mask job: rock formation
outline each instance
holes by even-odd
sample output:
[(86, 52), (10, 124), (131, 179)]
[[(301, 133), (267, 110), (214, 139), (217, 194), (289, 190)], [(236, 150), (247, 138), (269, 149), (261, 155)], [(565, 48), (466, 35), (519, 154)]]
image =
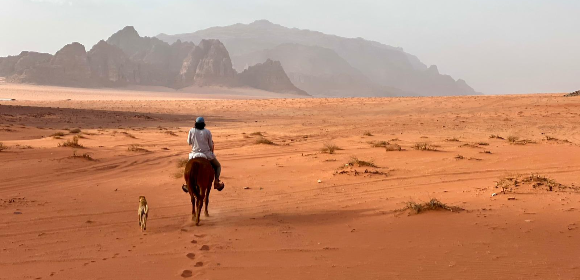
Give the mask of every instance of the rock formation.
[(251, 87), (268, 91), (284, 93), (290, 93), (302, 95), (308, 95), (306, 92), (294, 86), (286, 74), (280, 62), (268, 59), (266, 62), (252, 66), (240, 73), (239, 78), (240, 83)]
[(197, 46), (193, 43), (177, 40), (170, 45), (156, 38), (141, 37), (133, 27), (129, 26), (117, 32), (105, 41), (101, 40), (87, 53), (84, 46), (78, 43), (73, 43), (65, 46), (54, 55), (29, 52), (22, 52), (20, 55), (0, 58), (0, 76), (8, 77), (7, 81), (14, 82), (81, 87), (118, 87), (132, 85), (164, 86), (178, 89), (190, 86), (228, 86), (255, 87), (263, 90), (308, 95), (293, 85), (279, 63), (271, 61), (261, 64), (244, 74), (239, 74), (234, 70), (227, 48), (218, 40), (201, 40)]

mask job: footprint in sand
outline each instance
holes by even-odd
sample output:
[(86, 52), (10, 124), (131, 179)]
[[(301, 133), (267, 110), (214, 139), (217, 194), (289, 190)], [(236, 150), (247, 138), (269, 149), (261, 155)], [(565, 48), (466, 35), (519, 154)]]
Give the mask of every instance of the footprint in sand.
[(210, 249), (208, 245), (204, 245), (199, 249), (203, 251), (208, 251)]
[(191, 242), (192, 244), (196, 244), (198, 242), (196, 240), (192, 240)]
[(194, 234), (195, 237), (202, 238), (206, 236), (205, 234), (198, 234), (200, 235)]
[(196, 267), (202, 267), (203, 266), (203, 262), (198, 262), (193, 266)]
[(186, 256), (190, 259), (194, 259), (195, 258), (195, 254), (193, 253), (188, 253)]
[(184, 270), (181, 275), (181, 277), (186, 278), (192, 277), (192, 275), (193, 275), (191, 270)]

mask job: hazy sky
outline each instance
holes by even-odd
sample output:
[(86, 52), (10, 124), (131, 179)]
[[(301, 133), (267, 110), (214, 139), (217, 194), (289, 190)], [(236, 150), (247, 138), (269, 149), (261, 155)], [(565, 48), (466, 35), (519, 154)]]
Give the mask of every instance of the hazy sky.
[(366, 0), (336, 0), (328, 1), (306, 0), (279, 1), (275, 0), (0, 0), (0, 56), (17, 55), (22, 49), (53, 53), (66, 44), (75, 41), (82, 43), (88, 50), (100, 39), (105, 39), (126, 25), (134, 25), (141, 35), (152, 36), (162, 33), (170, 34), (191, 32), (208, 27), (252, 22), (257, 19), (266, 19), (284, 26), (315, 30), (346, 37), (361, 37), (394, 46), (402, 47), (428, 65), (436, 64), (441, 73), (464, 79), (477, 90), (489, 94), (507, 93), (568, 92), (580, 89), (580, 1), (576, 0)]

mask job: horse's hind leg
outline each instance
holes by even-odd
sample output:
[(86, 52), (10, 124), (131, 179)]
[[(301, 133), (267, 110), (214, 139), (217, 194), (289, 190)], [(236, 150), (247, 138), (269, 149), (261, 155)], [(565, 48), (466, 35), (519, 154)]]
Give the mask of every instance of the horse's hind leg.
[(192, 209), (192, 221), (194, 221), (196, 216), (196, 202), (195, 195), (192, 193), (190, 193), (191, 197)]
[(196, 225), (199, 225), (200, 220), (200, 216), (204, 199), (204, 195), (205, 194), (201, 193), (199, 198), (197, 199), (196, 204), (197, 208), (196, 215)]
[(208, 217), (209, 217), (208, 208), (209, 200), (209, 196), (211, 189), (211, 183), (210, 185), (207, 189), (206, 195), (204, 200), (205, 204), (205, 216)]

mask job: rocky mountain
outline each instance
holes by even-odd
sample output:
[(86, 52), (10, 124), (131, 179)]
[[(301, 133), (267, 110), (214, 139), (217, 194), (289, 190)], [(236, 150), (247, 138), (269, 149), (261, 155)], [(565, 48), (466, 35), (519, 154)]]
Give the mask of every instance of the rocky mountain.
[(141, 37), (133, 27), (129, 26), (117, 32), (105, 41), (101, 40), (87, 53), (84, 46), (78, 43), (73, 43), (65, 46), (54, 55), (31, 52), (23, 52), (19, 55), (0, 58), (0, 76), (7, 77), (7, 81), (11, 82), (80, 87), (120, 87), (130, 85), (164, 86), (178, 89), (190, 86), (209, 86), (252, 87), (263, 90), (304, 95), (309, 95), (294, 86), (289, 80), (281, 65), (270, 61), (256, 66), (255, 70), (241, 75), (234, 69), (227, 48), (218, 40), (202, 40), (196, 44), (178, 40), (169, 44), (156, 38)]
[(440, 74), (436, 68), (428, 67), (417, 58), (401, 49), (360, 38), (345, 38), (313, 31), (288, 28), (263, 20), (247, 24), (238, 24), (222, 27), (214, 27), (192, 33), (172, 35), (160, 34), (155, 37), (170, 43), (179, 40), (197, 43), (204, 39), (219, 39), (230, 52), (234, 68), (239, 71), (254, 63), (259, 59), (270, 59), (279, 60), (293, 83), (307, 90), (310, 94), (322, 96), (378, 96), (401, 95), (454, 95), (473, 94), (477, 93), (462, 80), (455, 80), (449, 76)]
[(256, 88), (274, 92), (289, 93), (296, 93), (304, 95), (308, 95), (306, 92), (294, 86), (286, 74), (280, 62), (267, 59), (266, 62), (250, 66), (239, 75), (240, 83)]

